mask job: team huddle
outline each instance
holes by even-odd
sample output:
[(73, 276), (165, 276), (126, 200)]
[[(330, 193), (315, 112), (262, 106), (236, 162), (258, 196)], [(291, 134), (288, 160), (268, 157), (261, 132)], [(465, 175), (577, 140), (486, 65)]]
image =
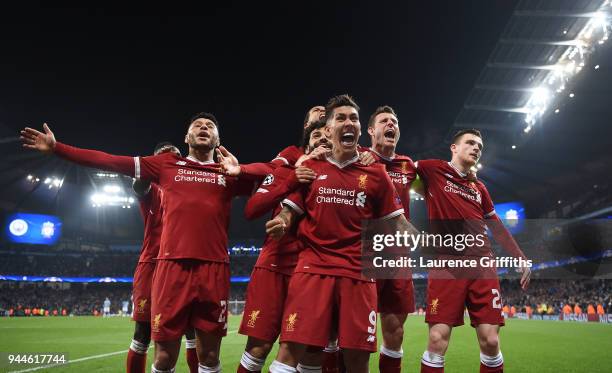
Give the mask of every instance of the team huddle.
[[(150, 340), (155, 341), (155, 354), (151, 372), (174, 372), (183, 335), (187, 336), (186, 349), (190, 372), (220, 372), (220, 344), (227, 331), (227, 304), (230, 286), (229, 257), (227, 247), (231, 202), (238, 195), (250, 196), (244, 214), (249, 220), (271, 213), (263, 247), (251, 276), (239, 333), (249, 336), (237, 372), (260, 372), (277, 338), (281, 344), (269, 372), (368, 372), (370, 354), (377, 351), (377, 324), (381, 325), (379, 372), (401, 372), (404, 326), (407, 316), (415, 310), (412, 278), (374, 279), (364, 276), (362, 260), (363, 221), (376, 220), (398, 232), (419, 233), (409, 220), (410, 189), (420, 193), (426, 200), (429, 220), (473, 220), (482, 233), (488, 227), (496, 241), (515, 258), (526, 258), (497, 216), (488, 190), (472, 170), (482, 156), (483, 138), (477, 130), (459, 130), (450, 146), (452, 160), (418, 160), (394, 153), (400, 136), (398, 116), (390, 106), (379, 107), (370, 117), (367, 127), (372, 146), (360, 147), (361, 128), (358, 105), (348, 94), (331, 98), (325, 107), (316, 105), (305, 114), (302, 144), (286, 147), (271, 162), (244, 164), (220, 144), (219, 123), (213, 114), (199, 113), (189, 121), (185, 141), (190, 151), (186, 158), (171, 143), (158, 143), (152, 156), (130, 157), (77, 148), (58, 142), (45, 123), (43, 133), (29, 127), (20, 132), (24, 147), (57, 155), (74, 163), (132, 176), (145, 224), (144, 243), (135, 273), (133, 290), (135, 330), (127, 360), (127, 373), (144, 372)], [(466, 307), (480, 346), (480, 372), (503, 372), (503, 358), (499, 345), (499, 327), (504, 325), (499, 280), (495, 274), (481, 278), (428, 278), (426, 319), (429, 326), (429, 339), (421, 360), (421, 372), (443, 372), (445, 355), (453, 327), (462, 325)], [(529, 268), (522, 268), (521, 286), (526, 289), (530, 276)], [(489, 241), (475, 256), (493, 255)]]

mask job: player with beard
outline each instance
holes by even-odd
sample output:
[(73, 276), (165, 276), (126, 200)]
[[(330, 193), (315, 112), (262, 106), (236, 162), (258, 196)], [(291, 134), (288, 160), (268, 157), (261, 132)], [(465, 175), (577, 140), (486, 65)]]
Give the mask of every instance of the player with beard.
[[(246, 347), (238, 367), (237, 373), (260, 372), (273, 345), (280, 333), (284, 304), (290, 279), (297, 262), (297, 258), (302, 246), (295, 236), (295, 232), (289, 232), (279, 241), (266, 236), (263, 247), (251, 276), (247, 291), (246, 302), (239, 333), (248, 336)], [(306, 167), (298, 167), (282, 166), (266, 177), (255, 194), (249, 200), (245, 209), (245, 216), (249, 219), (255, 219), (272, 210), (274, 216), (280, 212), (280, 201), (304, 183), (311, 183), (314, 179), (314, 172)], [(331, 148), (325, 120), (320, 120), (310, 125), (304, 131), (302, 146), (305, 154), (296, 163), (301, 163), (309, 159), (316, 159), (325, 156)], [(314, 351), (305, 355), (298, 366), (300, 372), (313, 372), (320, 371), (320, 355)]]
[[(424, 185), (430, 228), (438, 234), (484, 234), (484, 245), (471, 245), (460, 250), (439, 248), (437, 254), (443, 257), (461, 256), (471, 258), (493, 257), (491, 245), (485, 232), (488, 227), (497, 242), (514, 257), (525, 259), (524, 255), (495, 212), (492, 200), (484, 184), (470, 171), (479, 161), (483, 147), (482, 135), (478, 130), (468, 129), (457, 132), (450, 146), (452, 157), (450, 162), (439, 160), (421, 160), (416, 163), (418, 174)], [(426, 321), (429, 325), (429, 338), (427, 348), (421, 359), (421, 372), (443, 372), (445, 355), (453, 327), (463, 325), (464, 310), (467, 309), (480, 346), (480, 372), (503, 372), (503, 358), (499, 345), (499, 329), (504, 323), (499, 282), (495, 268), (478, 268), (470, 273), (454, 271), (450, 269), (434, 269), (429, 271), (427, 293)], [(530, 269), (524, 266), (520, 282), (523, 289), (527, 288), (530, 278)]]
[[(415, 311), (413, 282), (411, 278), (399, 278), (395, 279), (377, 279), (378, 303), (383, 341), (380, 348), (379, 369), (381, 373), (400, 373), (403, 353), (402, 347), (404, 331), (403, 326), (409, 314)], [(375, 154), (377, 161), (384, 165), (401, 200), (405, 216), (409, 220), (410, 191), (411, 185), (416, 177), (416, 168), (411, 158), (407, 156), (396, 154), (395, 150), (400, 137), (400, 129), (397, 115), (391, 106), (382, 106), (377, 108), (370, 118), (368, 124), (368, 133), (371, 138), (371, 146), (370, 151)]]
[[(231, 209), (231, 201), (237, 195), (248, 195), (252, 189), (252, 183), (219, 173), (220, 166), (212, 161), (215, 148), (219, 146), (218, 122), (211, 113), (199, 113), (190, 120), (185, 140), (189, 147), (189, 157), (183, 158), (171, 152), (154, 156), (142, 157), (117, 156), (97, 151), (76, 148), (57, 142), (47, 124), (43, 125), (44, 133), (28, 127), (20, 132), (24, 147), (47, 153), (54, 153), (63, 158), (82, 165), (120, 173), (158, 184), (163, 192), (162, 206), (164, 213), (162, 219), (163, 228), (156, 268), (153, 276), (151, 318), (152, 338), (155, 342), (155, 359), (151, 372), (173, 372), (178, 357), (181, 336), (190, 326), (196, 330), (196, 343), (200, 373), (221, 371), (219, 356), (221, 338), (227, 334), (227, 302), (230, 284), (229, 259), (227, 248), (227, 231)], [(233, 157), (221, 146), (217, 151), (227, 159)], [(206, 231), (206, 240), (202, 239), (202, 233)]]
[(381, 219), (403, 231), (417, 232), (403, 217), (403, 210), (391, 181), (381, 164), (365, 166), (359, 162), (358, 140), (361, 133), (357, 104), (346, 94), (331, 99), (326, 107), (326, 119), (332, 135), (332, 153), (323, 160), (309, 160), (303, 163), (316, 173), (316, 179), (310, 184), (303, 186), (283, 201), (285, 206), (279, 215), (266, 224), (267, 232), (274, 237), (281, 237), (295, 222), (296, 216), (304, 215), (298, 226), (298, 236), (304, 246), (289, 285), (281, 332), (281, 343), (277, 357), (270, 367), (271, 372), (295, 372), (299, 361), (309, 346), (325, 347), (330, 339), (330, 330), (336, 325), (338, 330), (338, 346), (344, 350), (344, 360), (348, 373), (368, 372), (369, 353), (376, 351), (376, 286), (373, 280), (364, 277), (362, 273), (361, 252), (362, 221), (370, 219)]
[[(146, 357), (150, 342), (151, 330), (151, 288), (155, 265), (159, 250), (162, 228), (161, 189), (157, 185), (141, 179), (133, 181), (133, 189), (139, 201), (141, 215), (144, 221), (144, 237), (141, 252), (134, 276), (133, 287), (133, 307), (132, 318), (135, 322), (134, 334), (127, 357), (127, 373), (145, 373)], [(196, 350), (195, 333), (191, 328), (185, 333), (186, 341), (186, 357), (190, 373), (198, 373), (198, 359)], [(169, 142), (162, 142), (156, 145), (153, 155), (157, 155), (172, 152), (181, 157), (179, 149)]]

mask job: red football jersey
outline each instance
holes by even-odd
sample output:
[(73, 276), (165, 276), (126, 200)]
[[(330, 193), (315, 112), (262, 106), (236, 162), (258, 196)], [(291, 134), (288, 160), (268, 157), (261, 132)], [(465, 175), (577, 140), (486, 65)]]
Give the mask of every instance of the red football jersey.
[[(304, 153), (301, 148), (293, 145), (284, 149), (267, 165), (270, 172), (263, 180), (257, 191), (249, 200), (245, 209), (245, 215), (248, 211), (249, 218), (255, 218), (263, 213), (262, 209), (266, 207), (266, 211), (272, 211), (272, 217), (280, 212), (280, 201), (297, 188), (297, 181), (292, 167)], [(286, 234), (281, 240), (275, 240), (266, 235), (262, 249), (255, 266), (289, 275), (291, 275), (297, 263), (298, 255), (302, 248), (302, 243), (296, 239), (295, 229)], [(254, 173), (253, 168), (248, 168), (252, 165), (246, 165), (246, 169)]]
[(161, 238), (162, 226), (161, 191), (157, 185), (151, 184), (148, 192), (143, 197), (139, 198), (139, 203), (140, 211), (144, 221), (144, 235), (141, 253), (139, 259), (139, 263), (147, 262), (154, 263), (159, 251)]
[(377, 161), (385, 165), (386, 170), (389, 175), (402, 202), (402, 204), (406, 218), (409, 219), (410, 215), (410, 188), (412, 183), (416, 178), (416, 168), (411, 158), (407, 156), (397, 154), (392, 158), (386, 157), (371, 148), (367, 149), (376, 157)]
[(282, 202), (304, 216), (298, 226), (298, 238), (304, 243), (304, 248), (299, 257), (295, 272), (312, 273), (348, 277), (363, 280), (361, 258), (361, 238), (363, 221), (370, 219), (388, 219), (402, 215), (401, 201), (383, 165), (377, 164), (365, 166), (358, 162), (358, 155), (352, 159), (341, 164), (332, 159), (306, 161), (304, 165), (314, 170), (318, 176), (315, 181), (293, 193)]
[[(266, 177), (254, 195), (249, 200), (245, 210), (261, 210), (266, 207), (268, 208), (266, 212), (272, 210), (272, 216), (276, 216), (280, 212), (281, 208), (280, 202), (292, 192), (302, 185), (297, 181), (293, 168), (288, 166), (284, 166), (278, 168), (271, 174)], [(299, 253), (302, 249), (302, 244), (296, 237), (297, 228), (293, 227), (279, 240), (272, 239), (269, 235), (266, 235), (262, 250), (256, 263), (255, 267), (276, 271), (288, 275), (292, 274), (297, 263)]]
[[(495, 214), (494, 205), (486, 188), (481, 181), (471, 181), (467, 179), (467, 175), (458, 170), (449, 162), (441, 160), (421, 160), (416, 163), (416, 171), (423, 181), (429, 220), (435, 223), (437, 233), (456, 233), (485, 234), (486, 230), (485, 218), (489, 218)], [(490, 255), (490, 244), (487, 239), (484, 247), (464, 252), (463, 255)]]
[(221, 174), (217, 171), (219, 165), (212, 162), (200, 162), (192, 158), (181, 158), (171, 152), (157, 156), (143, 157), (135, 157), (136, 177), (150, 180), (159, 184), (164, 194), (162, 206), (164, 212), (162, 221), (163, 227), (160, 249), (158, 259), (173, 259), (188, 258), (212, 261), (229, 262), (227, 247), (227, 232), (231, 211), (231, 200), (238, 195), (249, 195), (253, 188), (252, 182), (247, 182)]
[(294, 145), (291, 145), (282, 150), (271, 162), (279, 161), (283, 162), (285, 165), (289, 165), (293, 166), (298, 160), (304, 154), (301, 148)]
[(231, 201), (235, 195), (249, 195), (253, 188), (253, 181), (226, 176), (218, 172), (220, 165), (212, 162), (201, 162), (191, 157), (183, 158), (173, 153), (166, 153), (154, 156), (142, 157), (119, 156), (93, 150), (81, 149), (57, 142), (54, 154), (82, 165), (116, 172), (151, 181), (159, 185), (163, 192), (162, 206), (163, 212), (162, 222), (163, 226), (159, 253), (157, 259), (195, 259), (229, 263), (229, 256), (227, 250), (227, 231), (231, 210)]

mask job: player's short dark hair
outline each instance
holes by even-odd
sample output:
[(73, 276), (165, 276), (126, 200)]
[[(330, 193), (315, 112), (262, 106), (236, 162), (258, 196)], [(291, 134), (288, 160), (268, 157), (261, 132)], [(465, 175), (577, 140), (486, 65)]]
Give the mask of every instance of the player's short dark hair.
[(393, 108), (387, 105), (383, 105), (385, 106), (379, 106), (373, 113), (370, 117), (368, 123), (368, 127), (370, 127), (374, 126), (376, 116), (382, 113), (388, 113), (393, 115), (397, 118), (399, 119), (398, 115), (396, 113)]
[(158, 152), (161, 149), (165, 147), (172, 146), (170, 147), (175, 147), (175, 145), (170, 142), (166, 141), (162, 141), (164, 142), (159, 142), (159, 143), (155, 145), (154, 152), (154, 154)]
[(473, 128), (471, 129), (464, 129), (457, 131), (454, 135), (452, 139), (452, 143), (457, 144), (459, 140), (463, 135), (467, 134), (471, 134), (481, 138), (482, 139), (483, 138), (481, 132), (478, 130)]
[(212, 121), (219, 130), (219, 124), (216, 118), (212, 113), (204, 112), (199, 112), (191, 117), (188, 124), (188, 128), (190, 127), (192, 123), (198, 119), (208, 119)]
[(359, 112), (360, 108), (359, 107), (352, 97), (347, 94), (343, 94), (336, 96), (332, 97), (328, 102), (325, 107), (325, 116), (326, 120), (331, 120), (333, 111), (336, 108), (344, 106), (350, 106), (354, 108)]
[(306, 149), (306, 148), (309, 144), (310, 137), (312, 133), (315, 130), (325, 127), (326, 123), (326, 119), (321, 119), (313, 122), (310, 126), (305, 129), (304, 128), (301, 144), (302, 149)]

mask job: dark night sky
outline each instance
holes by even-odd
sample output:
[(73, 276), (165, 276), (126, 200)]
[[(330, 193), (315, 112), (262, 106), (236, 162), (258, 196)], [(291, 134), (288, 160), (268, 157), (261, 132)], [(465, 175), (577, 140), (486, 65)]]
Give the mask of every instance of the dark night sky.
[(377, 105), (390, 104), (399, 112), (403, 133), (400, 150), (405, 153), (419, 152), (440, 142), (457, 113), (512, 12), (515, 1), (441, 2), (371, 2), (334, 4), (285, 2), (273, 5), (263, 2), (233, 3), (186, 9), (167, 8), (117, 9), (39, 7), (2, 12), (0, 27), (3, 55), (0, 61), (0, 113), (2, 123), (16, 130), (24, 124), (38, 125), (48, 120), (59, 139), (73, 144), (126, 154), (147, 153), (158, 140), (182, 141), (185, 120), (195, 111), (213, 111), (221, 122), (222, 142), (244, 161), (266, 160), (297, 137), (304, 112), (309, 106), (325, 102), (331, 95), (348, 92), (362, 105), (362, 124)]
[[(82, 3), (67, 8), (29, 3), (26, 7), (1, 9), (0, 16), (0, 137), (4, 138), (0, 168), (0, 186), (14, 184), (35, 167), (59, 168), (59, 161), (23, 151), (17, 143), (5, 141), (26, 125), (39, 127), (46, 120), (62, 142), (124, 155), (149, 154), (159, 140), (182, 143), (188, 117), (198, 111), (213, 111), (220, 121), (222, 143), (243, 162), (268, 161), (282, 148), (297, 141), (305, 111), (312, 105), (325, 103), (329, 97), (345, 92), (354, 96), (361, 107), (362, 126), (376, 106), (389, 103), (399, 113), (402, 135), (397, 151), (419, 159), (419, 155), (442, 144), (518, 2), (506, 0), (448, 1), (358, 2), (225, 2), (221, 5), (207, 2), (196, 8), (159, 7), (97, 8)], [(591, 169), (588, 184), (611, 178), (584, 164), (602, 159), (604, 169), (612, 163), (608, 144), (612, 71), (608, 65), (612, 52), (608, 45), (593, 59), (602, 61), (602, 69), (585, 71), (575, 84), (576, 99), (563, 103), (563, 114), (547, 120), (518, 153), (501, 148), (499, 133), (489, 136), (483, 160), (487, 166), (480, 173), (496, 201), (519, 199), (547, 205), (574, 193), (572, 185), (587, 184), (579, 173)], [(361, 143), (368, 146), (370, 140), (363, 135)], [(562, 179), (570, 174), (582, 179)], [(27, 194), (8, 198), (27, 199)], [(524, 124), (516, 123), (519, 134)]]

